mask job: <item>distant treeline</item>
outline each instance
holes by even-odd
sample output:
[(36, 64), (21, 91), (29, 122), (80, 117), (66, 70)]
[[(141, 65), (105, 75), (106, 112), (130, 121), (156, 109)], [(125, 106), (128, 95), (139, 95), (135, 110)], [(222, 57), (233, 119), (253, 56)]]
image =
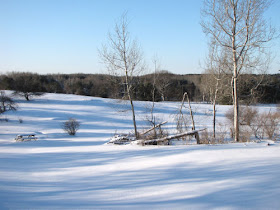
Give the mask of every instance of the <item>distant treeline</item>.
[[(125, 84), (122, 77), (100, 74), (54, 74), (42, 75), (31, 73), (26, 73), (14, 72), (0, 75), (0, 89), (5, 90), (11, 90), (27, 92), (37, 92), (60, 93), (94, 96), (106, 98), (125, 98)], [(212, 75), (206, 74), (198, 74), (178, 75), (163, 71), (156, 74), (151, 74), (135, 77), (133, 79), (134, 88), (133, 91), (133, 96), (135, 100), (148, 101), (181, 101), (184, 92), (187, 92), (191, 101), (207, 102), (211, 102), (211, 88), (214, 82), (210, 79)], [(246, 103), (280, 103), (280, 73), (273, 75), (242, 75), (239, 81), (239, 91), (241, 102)], [(220, 104), (231, 104), (231, 81), (229, 77), (223, 81), (224, 85), (219, 92), (218, 100)]]

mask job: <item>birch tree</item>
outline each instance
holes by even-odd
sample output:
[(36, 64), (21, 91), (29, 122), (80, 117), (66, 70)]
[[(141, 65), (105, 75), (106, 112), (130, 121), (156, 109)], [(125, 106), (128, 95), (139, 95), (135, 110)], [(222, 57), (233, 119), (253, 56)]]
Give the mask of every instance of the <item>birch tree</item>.
[[(229, 68), (227, 60), (228, 60), (228, 55), (226, 51), (222, 50), (223, 51), (218, 51), (215, 44), (212, 41), (209, 47), (209, 52), (207, 58), (205, 62), (205, 74), (207, 74), (207, 80), (203, 81), (207, 87), (209, 94), (209, 99), (211, 103), (213, 106), (213, 137), (215, 140), (216, 136), (216, 105), (218, 97), (218, 95), (223, 95), (223, 93), (221, 93), (221, 88), (225, 89), (226, 88), (227, 78)], [(214, 41), (216, 40), (211, 40)]]
[(133, 123), (135, 135), (136, 139), (138, 137), (134, 106), (132, 94), (133, 88), (133, 78), (137, 75), (143, 70), (142, 59), (142, 54), (139, 46), (136, 40), (132, 40), (128, 28), (128, 22), (126, 13), (123, 14), (118, 22), (116, 22), (115, 26), (112, 32), (109, 32), (108, 37), (108, 44), (103, 46), (99, 53), (101, 59), (106, 66), (110, 74), (124, 78), (123, 84), (125, 85), (125, 94), (130, 103)]
[(261, 69), (265, 61), (267, 53), (266, 49), (267, 43), (275, 37), (275, 31), (263, 18), (264, 13), (271, 4), (272, 0), (204, 0), (204, 7), (202, 10), (202, 16), (203, 18), (201, 23), (203, 30), (210, 38), (215, 40), (214, 43), (218, 49), (224, 49), (231, 55), (231, 59), (227, 61), (229, 66), (230, 66), (232, 78), (232, 94), (234, 110), (234, 140), (238, 142), (239, 140), (239, 112), (238, 89), (238, 79), (242, 71), (252, 72), (258, 69)]

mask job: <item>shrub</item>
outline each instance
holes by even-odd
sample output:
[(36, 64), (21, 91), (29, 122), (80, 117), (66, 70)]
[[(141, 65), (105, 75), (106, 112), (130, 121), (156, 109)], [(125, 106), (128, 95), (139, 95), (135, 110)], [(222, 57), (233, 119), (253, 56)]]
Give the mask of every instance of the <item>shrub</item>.
[(204, 129), (201, 133), (200, 131), (200, 143), (203, 144), (214, 144), (214, 140), (215, 140), (212, 136), (208, 131), (207, 128), (205, 131)]
[(269, 112), (270, 113), (265, 113), (261, 115), (262, 122), (261, 120), (263, 132), (264, 133), (268, 136), (269, 139), (273, 139), (274, 135), (275, 137), (276, 132), (278, 129), (279, 124), (280, 120), (280, 114), (276, 112), (273, 113)]
[(75, 135), (80, 126), (80, 124), (77, 120), (73, 118), (68, 118), (70, 119), (65, 122), (63, 122), (62, 126), (63, 130), (69, 134), (70, 135)]
[(234, 110), (235, 109), (231, 108), (230, 109), (229, 108), (225, 114), (225, 116), (230, 123), (233, 124), (234, 120)]
[(252, 132), (255, 137), (255, 138), (259, 139), (263, 139), (264, 137), (263, 126), (265, 125), (265, 121), (263, 119), (261, 114), (258, 114), (255, 119), (255, 121), (253, 124), (252, 122), (250, 126), (249, 126)]
[[(269, 139), (275, 139), (276, 137), (277, 131), (279, 131), (280, 115), (279, 111), (276, 112), (260, 113), (254, 108), (248, 106), (246, 107), (240, 107), (239, 117), (241, 127), (240, 128), (240, 137), (241, 141), (249, 141), (252, 133), (255, 137), (259, 139), (263, 139), (266, 135)], [(226, 117), (233, 125), (233, 109), (231, 109), (226, 113)], [(231, 127), (231, 133), (233, 138), (233, 130)]]
[(219, 122), (217, 129), (216, 135), (216, 139), (217, 143), (221, 144), (226, 143), (225, 138), (226, 140), (227, 130), (227, 126), (220, 123)]
[[(259, 113), (257, 110), (247, 107), (242, 109), (240, 113), (240, 133), (241, 141), (247, 141), (251, 138), (250, 137), (252, 133), (257, 139), (262, 139), (266, 136), (270, 139), (275, 139), (276, 134), (279, 129), (280, 117), (280, 113), (278, 112)], [(233, 122), (233, 117), (232, 110), (229, 110), (229, 112), (225, 114), (229, 121)]]
[(256, 119), (258, 115), (258, 113), (257, 109), (247, 106), (248, 107), (244, 107), (241, 111), (242, 111), (241, 114), (241, 122), (243, 125), (247, 125), (250, 126)]
[(215, 137), (213, 136), (213, 132), (209, 132), (207, 129), (200, 132), (199, 131), (200, 139), (200, 143), (203, 144), (224, 144), (226, 143), (225, 138), (226, 140), (227, 129), (225, 125), (219, 124), (217, 127)]
[(240, 137), (239, 141), (242, 142), (250, 142), (252, 133), (252, 130), (249, 129), (248, 126), (242, 126), (240, 129), (240, 135), (239, 139)]
[[(257, 109), (247, 106), (245, 107), (239, 107), (239, 121), (241, 125), (244, 125), (251, 126), (252, 122), (254, 122), (256, 119), (258, 115), (258, 113)], [(233, 108), (227, 111), (225, 115), (228, 120), (233, 124), (234, 118), (234, 112)]]

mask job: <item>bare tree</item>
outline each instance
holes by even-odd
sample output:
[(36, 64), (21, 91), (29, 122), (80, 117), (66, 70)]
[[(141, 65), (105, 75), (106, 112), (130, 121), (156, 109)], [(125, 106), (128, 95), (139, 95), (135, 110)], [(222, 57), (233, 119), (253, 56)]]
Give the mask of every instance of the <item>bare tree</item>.
[(32, 73), (23, 72), (21, 73), (14, 72), (9, 75), (13, 78), (14, 83), (13, 85), (14, 95), (19, 95), (17, 96), (23, 97), (28, 101), (29, 101), (33, 98), (31, 97), (38, 97), (43, 95), (43, 88), (41, 83), (40, 82), (40, 78), (38, 74)]
[(158, 70), (157, 73), (156, 87), (159, 92), (161, 96), (161, 100), (164, 101), (166, 100), (166, 94), (165, 96), (168, 86), (170, 86), (171, 82), (170, 81), (170, 73), (168, 71), (164, 70)]
[(234, 121), (235, 141), (239, 141), (239, 123), (238, 78), (242, 71), (246, 70), (251, 72), (262, 67), (265, 62), (266, 54), (266, 49), (267, 43), (275, 37), (275, 30), (262, 18), (265, 11), (271, 4), (271, 0), (205, 0), (203, 11), (202, 9), (203, 20), (201, 24), (204, 32), (214, 40), (213, 44), (215, 44), (219, 50), (224, 49), (231, 54), (231, 58), (228, 62), (228, 65), (231, 66), (232, 82), (232, 91), (234, 111)]
[(147, 120), (153, 127), (154, 135), (156, 138), (156, 131), (155, 127), (157, 123), (156, 121), (156, 117), (154, 115), (155, 101), (156, 85), (156, 81), (158, 77), (158, 67), (159, 69), (158, 59), (155, 55), (154, 58), (153, 57), (152, 62), (154, 66), (154, 68), (152, 76), (152, 87), (151, 91), (152, 97), (152, 103), (150, 107), (150, 116), (147, 116)]
[(1, 91), (0, 94), (0, 114), (1, 114), (7, 111), (11, 110), (15, 111), (17, 109), (17, 105), (10, 97), (6, 95), (4, 91)]
[(136, 139), (138, 137), (134, 106), (132, 95), (133, 85), (133, 78), (143, 70), (142, 59), (142, 54), (139, 46), (136, 40), (131, 40), (130, 35), (128, 29), (128, 22), (126, 12), (121, 17), (119, 21), (115, 25), (113, 32), (108, 34), (108, 44), (103, 46), (99, 53), (100, 57), (110, 73), (111, 74), (117, 76), (121, 76), (124, 78), (125, 90), (126, 95), (130, 103), (131, 107), (134, 129)]
[(213, 105), (213, 137), (215, 140), (216, 134), (216, 105), (218, 98), (218, 94), (222, 95), (227, 94), (226, 92), (222, 93), (220, 93), (222, 89), (227, 89), (227, 81), (229, 72), (228, 71), (229, 69), (227, 59), (228, 61), (228, 54), (224, 50), (219, 52), (216, 46), (216, 45), (212, 43), (216, 41), (215, 40), (211, 40), (214, 41), (209, 44), (209, 53), (205, 62), (206, 70), (205, 68), (205, 73), (207, 74), (206, 78), (208, 78), (204, 82), (207, 87), (209, 94), (209, 99), (210, 101)]

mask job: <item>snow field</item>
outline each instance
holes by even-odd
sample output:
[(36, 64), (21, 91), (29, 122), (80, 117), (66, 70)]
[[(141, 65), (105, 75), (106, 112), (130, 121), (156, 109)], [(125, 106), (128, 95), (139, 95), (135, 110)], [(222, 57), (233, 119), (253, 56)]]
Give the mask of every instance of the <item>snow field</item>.
[[(278, 143), (268, 147), (266, 142), (217, 145), (147, 146), (125, 145), (105, 145), (109, 138), (116, 132), (128, 132), (133, 130), (129, 112), (121, 112), (129, 105), (119, 104), (116, 100), (60, 94), (47, 94), (30, 102), (18, 99), (20, 109), (16, 112), (9, 112), (5, 114), (9, 121), (0, 123), (0, 209), (151, 209), (280, 209), (280, 184), (279, 180), (280, 168), (280, 148)], [(168, 127), (171, 133), (175, 127), (171, 119), (180, 103), (167, 102), (156, 104), (156, 114), (163, 120), (169, 120)], [(192, 104), (198, 127), (211, 127), (210, 105), (204, 104)], [(72, 137), (63, 132), (60, 125), (70, 117), (75, 118), (81, 122), (81, 127), (76, 136)], [(136, 102), (137, 120), (139, 127), (146, 127), (146, 110), (148, 106), (146, 102)], [(25, 142), (15, 142), (14, 137), (20, 133), (36, 133), (39, 141)], [(224, 115), (229, 106), (218, 106), (218, 122), (226, 126), (226, 121)], [(260, 111), (267, 111), (275, 107), (269, 106), (259, 106)], [(19, 117), (24, 123), (18, 122)]]

